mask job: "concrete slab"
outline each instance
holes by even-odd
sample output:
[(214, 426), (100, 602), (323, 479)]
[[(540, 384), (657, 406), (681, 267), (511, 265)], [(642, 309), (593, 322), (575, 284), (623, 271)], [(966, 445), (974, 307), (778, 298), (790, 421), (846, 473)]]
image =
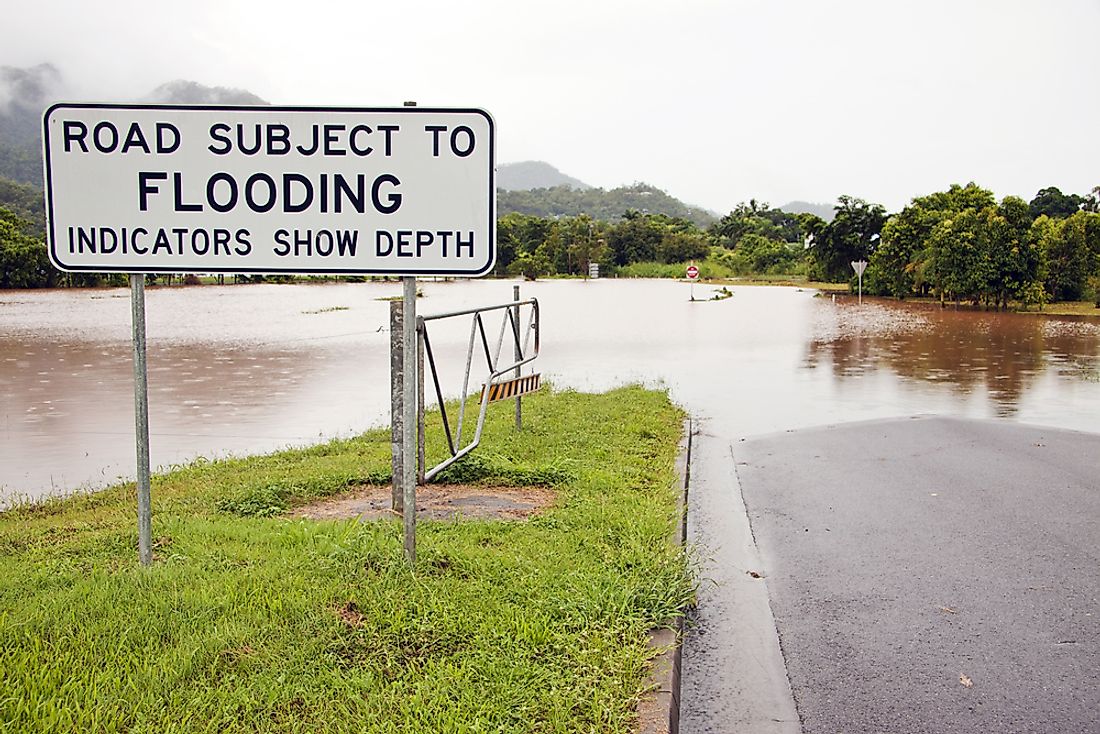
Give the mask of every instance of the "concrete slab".
[(797, 734), (800, 729), (768, 600), (768, 583), (761, 575), (763, 567), (750, 530), (736, 476), (729, 442), (704, 430), (694, 436), (688, 495), (688, 541), (700, 553), (700, 586), (696, 614), (686, 632), (682, 662), (680, 731), (685, 734), (751, 732), (758, 734)]

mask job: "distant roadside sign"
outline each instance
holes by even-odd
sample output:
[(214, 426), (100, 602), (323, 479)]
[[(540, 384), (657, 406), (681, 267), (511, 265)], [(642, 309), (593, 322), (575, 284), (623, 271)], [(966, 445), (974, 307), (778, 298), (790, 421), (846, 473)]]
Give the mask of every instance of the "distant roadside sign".
[(480, 109), (400, 108), (338, 108), (58, 104), (44, 114), (45, 179), (50, 259), (62, 270), (145, 273), (216, 272), (478, 276), (490, 271), (495, 259), (494, 121)]
[(858, 300), (859, 304), (862, 304), (862, 277), (867, 266), (868, 266), (868, 262), (864, 260), (858, 260), (850, 263), (858, 277)]
[(689, 280), (694, 280), (698, 279), (699, 275), (699, 269), (694, 265), (689, 265), (686, 270), (686, 275)]

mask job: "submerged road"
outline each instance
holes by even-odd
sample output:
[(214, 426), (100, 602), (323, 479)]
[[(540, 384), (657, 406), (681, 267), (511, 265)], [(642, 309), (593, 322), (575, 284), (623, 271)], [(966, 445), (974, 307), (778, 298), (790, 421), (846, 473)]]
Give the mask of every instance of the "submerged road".
[(990, 421), (921, 417), (794, 431), (734, 443), (717, 436), (699, 436), (689, 492), (689, 538), (699, 545), (703, 574), (698, 621), (685, 642), (681, 732), (706, 732), (1100, 732), (1100, 435)]

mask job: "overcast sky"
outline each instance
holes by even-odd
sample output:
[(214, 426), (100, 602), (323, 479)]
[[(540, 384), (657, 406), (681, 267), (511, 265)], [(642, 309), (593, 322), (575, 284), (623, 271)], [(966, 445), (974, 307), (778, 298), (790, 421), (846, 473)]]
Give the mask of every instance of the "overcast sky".
[(51, 0), (7, 5), (0, 64), (19, 67), (53, 62), (66, 80), (69, 101), (132, 101), (173, 78), (246, 89), (276, 104), (399, 106), (405, 99), (432, 106), (483, 107), (497, 120), (497, 162), (543, 160), (592, 185), (608, 188), (640, 180), (653, 184), (688, 202), (722, 212), (751, 197), (778, 205), (796, 199), (830, 203), (845, 192), (898, 209), (914, 196), (973, 180), (1000, 195), (1031, 197), (1042, 186), (1083, 194), (1100, 182), (1100, 0), (923, 0), (915, 1), (735, 0), (615, 1), (431, 0), (275, 1), (190, 0), (172, 4), (148, 0)]

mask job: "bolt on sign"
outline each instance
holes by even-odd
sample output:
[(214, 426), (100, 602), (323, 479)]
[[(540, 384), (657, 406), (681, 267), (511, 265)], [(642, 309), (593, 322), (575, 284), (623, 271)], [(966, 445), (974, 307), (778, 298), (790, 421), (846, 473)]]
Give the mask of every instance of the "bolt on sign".
[(479, 276), (492, 270), (495, 255), (494, 124), (484, 110), (409, 107), (360, 109), (342, 108), (61, 104), (44, 113), (45, 176), (50, 258), (65, 271), (152, 273), (214, 272)]

